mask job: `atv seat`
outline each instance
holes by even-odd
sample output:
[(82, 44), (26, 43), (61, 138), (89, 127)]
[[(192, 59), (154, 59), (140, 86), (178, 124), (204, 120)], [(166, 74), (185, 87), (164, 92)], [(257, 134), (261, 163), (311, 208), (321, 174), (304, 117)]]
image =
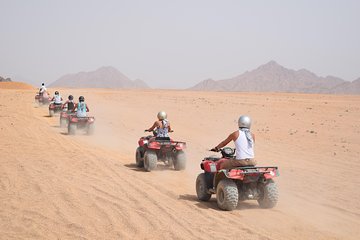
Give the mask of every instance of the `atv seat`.
[(170, 141), (170, 138), (168, 137), (156, 137), (155, 140), (158, 141)]

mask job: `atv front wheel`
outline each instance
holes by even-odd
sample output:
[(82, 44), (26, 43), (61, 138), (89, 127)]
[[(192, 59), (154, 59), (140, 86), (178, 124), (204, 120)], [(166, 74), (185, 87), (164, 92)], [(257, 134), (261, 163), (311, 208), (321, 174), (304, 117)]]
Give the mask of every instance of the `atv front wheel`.
[(202, 174), (199, 174), (196, 180), (196, 191), (198, 199), (202, 201), (207, 201), (211, 198), (211, 194), (208, 193), (208, 188), (206, 182), (205, 173), (200, 173)]
[(184, 170), (186, 166), (186, 156), (184, 152), (183, 151), (179, 151), (175, 154), (174, 165), (174, 169), (178, 171), (180, 170)]
[(54, 110), (49, 110), (49, 116), (52, 117), (54, 116), (55, 112)]
[(157, 166), (157, 155), (155, 151), (149, 150), (145, 152), (144, 157), (144, 166), (145, 170), (150, 172), (150, 171), (155, 169)]
[(144, 161), (142, 157), (143, 153), (141, 152), (143, 152), (141, 147), (139, 147), (136, 149), (136, 153), (135, 157), (136, 161), (136, 166), (140, 168), (144, 167)]
[(262, 183), (258, 185), (258, 187), (260, 191), (260, 198), (257, 200), (261, 208), (272, 208), (277, 204), (278, 198), (278, 191), (276, 183), (271, 179), (270, 179), (264, 184)]
[(76, 123), (69, 123), (68, 126), (68, 134), (71, 135), (75, 135), (76, 133), (77, 126)]
[(217, 186), (216, 195), (217, 203), (220, 209), (229, 211), (233, 210), (237, 207), (238, 203), (238, 190), (237, 186), (235, 182), (229, 179), (224, 179), (219, 182)]

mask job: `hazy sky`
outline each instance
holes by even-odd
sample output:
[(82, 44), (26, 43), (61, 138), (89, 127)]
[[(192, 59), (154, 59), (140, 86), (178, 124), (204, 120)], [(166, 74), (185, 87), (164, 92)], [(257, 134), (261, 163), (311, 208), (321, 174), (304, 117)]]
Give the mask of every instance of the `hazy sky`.
[(0, 0), (0, 76), (26, 79), (39, 82), (44, 81), (49, 83), (68, 73), (94, 70), (102, 66), (113, 66), (132, 79), (140, 78), (153, 87), (189, 87), (206, 78), (220, 79), (232, 77), (272, 60), (288, 68), (296, 69), (305, 68), (321, 76), (332, 75), (353, 81), (360, 76), (360, 0), (354, 0), (207, 0), (118, 0), (110, 1), (70, 0)]

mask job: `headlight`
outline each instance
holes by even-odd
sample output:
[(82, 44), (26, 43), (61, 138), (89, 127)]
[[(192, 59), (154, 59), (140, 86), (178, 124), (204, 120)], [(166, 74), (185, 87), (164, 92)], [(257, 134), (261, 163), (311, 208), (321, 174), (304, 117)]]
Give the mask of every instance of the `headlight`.
[(146, 144), (148, 143), (148, 140), (144, 140), (143, 143)]

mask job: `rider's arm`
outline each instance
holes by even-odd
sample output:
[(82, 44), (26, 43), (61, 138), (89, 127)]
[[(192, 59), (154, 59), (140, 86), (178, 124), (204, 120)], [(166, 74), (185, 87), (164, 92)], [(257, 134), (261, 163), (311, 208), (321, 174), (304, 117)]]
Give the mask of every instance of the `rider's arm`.
[(153, 125), (151, 125), (153, 126), (146, 130), (150, 132), (154, 130), (157, 126), (157, 122), (155, 121)]
[(172, 130), (170, 123), (169, 121), (168, 123), (168, 132), (171, 132)]
[(89, 109), (87, 105), (86, 106), (86, 111), (89, 112)]
[(255, 134), (251, 133), (252, 135), (252, 137), (255, 144)]
[(227, 138), (217, 145), (217, 146), (213, 149), (218, 150), (223, 147), (227, 145), (229, 142), (234, 141), (235, 141), (237, 137), (236, 136), (237, 132), (238, 131), (234, 132), (227, 137)]

